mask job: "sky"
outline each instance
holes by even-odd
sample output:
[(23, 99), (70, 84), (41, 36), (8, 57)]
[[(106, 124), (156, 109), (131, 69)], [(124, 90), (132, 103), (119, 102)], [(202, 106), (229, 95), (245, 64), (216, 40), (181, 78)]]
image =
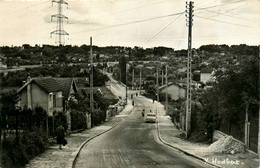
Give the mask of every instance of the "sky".
[[(69, 20), (64, 20), (63, 28), (69, 35), (64, 37), (63, 42), (67, 45), (75, 45), (79, 46), (84, 44), (89, 45), (91, 36), (93, 39), (93, 45), (100, 46), (123, 46), (132, 47), (137, 46), (146, 48), (162, 46), (169, 47), (176, 49), (186, 49), (188, 46), (188, 28), (186, 25), (185, 11), (186, 1), (182, 0), (65, 0), (69, 5), (62, 5), (62, 11), (63, 15), (67, 16)], [(256, 45), (260, 45), (260, 0), (195, 0), (192, 33), (192, 47), (197, 48), (202, 45), (213, 44), (221, 44), (234, 45), (239, 44)], [(51, 16), (58, 13), (58, 7), (56, 2), (52, 5), (51, 0), (0, 0), (0, 46), (21, 46), (22, 44), (39, 45), (45, 44), (58, 45), (57, 38), (53, 35), (51, 39), (50, 33), (57, 28), (56, 20), (51, 21)]]

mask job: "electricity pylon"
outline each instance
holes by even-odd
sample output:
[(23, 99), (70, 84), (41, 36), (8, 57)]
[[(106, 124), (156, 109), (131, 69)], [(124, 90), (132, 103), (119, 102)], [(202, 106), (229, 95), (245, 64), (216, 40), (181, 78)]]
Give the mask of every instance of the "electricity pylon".
[[(64, 19), (68, 19), (68, 17), (66, 17), (66, 16), (62, 14), (63, 8), (62, 8), (63, 6), (61, 5), (68, 5), (68, 3), (62, 0), (52, 0), (52, 5), (53, 7), (53, 3), (57, 3), (58, 5), (58, 14), (52, 15), (51, 17), (51, 21), (53, 21), (53, 18), (56, 18), (57, 26), (55, 31), (53, 31), (50, 33), (51, 37), (51, 39), (53, 34), (56, 35), (55, 42), (59, 44), (59, 46), (64, 44), (65, 42), (65, 41), (62, 37), (65, 35), (70, 35), (65, 31), (64, 30), (63, 23)], [(57, 37), (58, 35), (58, 39)]]

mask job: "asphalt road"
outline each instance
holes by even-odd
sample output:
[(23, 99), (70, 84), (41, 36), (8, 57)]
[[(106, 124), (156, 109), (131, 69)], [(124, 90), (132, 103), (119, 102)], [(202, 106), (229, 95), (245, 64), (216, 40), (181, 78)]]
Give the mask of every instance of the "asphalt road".
[(196, 168), (201, 167), (210, 167), (202, 162), (188, 156), (164, 145), (160, 142), (157, 135), (156, 124), (152, 123), (146, 123), (141, 115), (142, 108), (155, 110), (153, 104), (139, 97), (140, 98), (135, 98), (135, 106), (125, 121), (110, 131), (94, 139), (85, 145), (80, 153), (80, 154), (75, 165), (75, 167), (79, 168), (83, 167), (94, 168), (117, 168), (134, 167), (138, 168), (153, 167), (169, 167), (173, 168), (183, 167), (187, 168), (192, 167)]

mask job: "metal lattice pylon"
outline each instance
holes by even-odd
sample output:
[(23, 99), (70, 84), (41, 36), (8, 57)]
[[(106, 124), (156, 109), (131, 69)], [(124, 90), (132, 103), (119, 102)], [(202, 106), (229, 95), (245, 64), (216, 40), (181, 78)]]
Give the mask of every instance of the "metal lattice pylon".
[(59, 44), (59, 45), (63, 45), (65, 42), (65, 41), (62, 37), (65, 35), (70, 35), (65, 31), (64, 30), (63, 23), (64, 19), (68, 19), (68, 17), (66, 17), (66, 16), (62, 14), (62, 5), (68, 5), (68, 3), (62, 0), (53, 0), (52, 3), (53, 6), (53, 3), (57, 3), (58, 5), (58, 14), (52, 15), (51, 17), (51, 21), (53, 21), (53, 18), (56, 18), (57, 26), (55, 31), (53, 31), (50, 33), (51, 37), (51, 39), (53, 34), (57, 36), (56, 37), (55, 42)]

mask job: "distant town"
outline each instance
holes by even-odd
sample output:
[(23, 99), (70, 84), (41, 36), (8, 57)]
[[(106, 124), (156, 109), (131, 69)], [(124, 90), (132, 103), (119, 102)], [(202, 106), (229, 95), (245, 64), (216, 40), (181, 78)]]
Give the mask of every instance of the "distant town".
[[(6, 46), (0, 47), (1, 103), (1, 129), (0, 134), (2, 143), (5, 144), (10, 141), (10, 137), (19, 137), (27, 143), (26, 137), (31, 137), (31, 141), (39, 142), (42, 147), (31, 153), (20, 155), (15, 159), (23, 159), (18, 164), (25, 165), (35, 156), (45, 151), (45, 147), (52, 143), (48, 138), (55, 137), (55, 128), (62, 124), (68, 134), (81, 130), (82, 131), (97, 127), (111, 120), (116, 115), (123, 113), (129, 107), (127, 101), (131, 101), (134, 108), (145, 106), (138, 104), (143, 102), (137, 96), (144, 96), (154, 102), (160, 102), (164, 107), (165, 113), (170, 116), (170, 120), (178, 131), (185, 131), (185, 104), (187, 88), (187, 50), (176, 50), (172, 48), (162, 47), (149, 48), (112, 46), (102, 47), (85, 45), (77, 46), (67, 45), (63, 46), (41, 45), (30, 46), (28, 43), (21, 46)], [(209, 143), (230, 135), (235, 139), (230, 141), (234, 146), (224, 152), (238, 153), (247, 150), (257, 153), (258, 139), (258, 91), (258, 65), (259, 59), (258, 54), (259, 50), (258, 46), (242, 45), (204, 45), (196, 49), (192, 49), (192, 59), (191, 63), (192, 77), (191, 85), (192, 91), (192, 102), (191, 133), (188, 140), (202, 143)], [(93, 72), (93, 105), (94, 112), (91, 108), (91, 72)], [(6, 157), (12, 158), (10, 153), (5, 153)], [(8, 161), (5, 165), (17, 164)], [(93, 63), (93, 71), (91, 69), (91, 58)], [(32, 132), (24, 132), (20, 130), (31, 130)], [(92, 58), (90, 52), (91, 46), (93, 51)], [(6, 147), (7, 152), (13, 145)], [(216, 164), (215, 159), (208, 159)], [(181, 138), (185, 138), (184, 134), (180, 134)], [(28, 150), (33, 147), (28, 144)]]

